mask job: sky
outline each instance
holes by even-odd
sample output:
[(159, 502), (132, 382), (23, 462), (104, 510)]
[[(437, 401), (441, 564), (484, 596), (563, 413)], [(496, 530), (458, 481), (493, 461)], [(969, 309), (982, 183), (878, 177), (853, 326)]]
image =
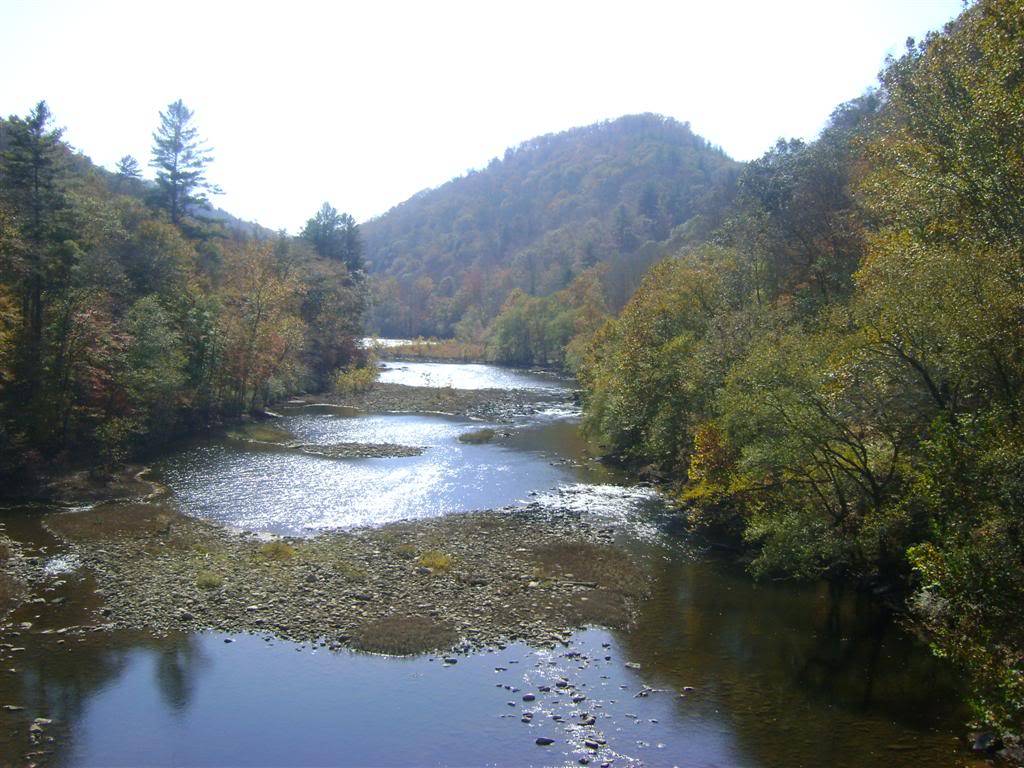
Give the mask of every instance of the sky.
[(39, 99), (46, 99), (69, 143), (108, 169), (125, 153), (147, 164), (160, 109), (180, 97), (195, 113), (195, 124), (215, 154), (207, 175), (225, 191), (214, 203), (244, 219), (296, 233), (324, 200), (362, 220), (381, 214), (418, 191), (480, 167), (509, 147), (539, 135), (634, 113), (655, 112), (678, 119), (740, 161), (760, 156), (779, 137), (814, 138), (835, 106), (873, 86), (887, 55), (900, 55), (908, 36), (919, 38), (953, 18), (962, 8), (961, 0), (677, 0), (673, 2), (578, 0), (363, 2), (180, 0), (170, 3), (94, 0), (0, 0), (0, 113), (24, 115)]

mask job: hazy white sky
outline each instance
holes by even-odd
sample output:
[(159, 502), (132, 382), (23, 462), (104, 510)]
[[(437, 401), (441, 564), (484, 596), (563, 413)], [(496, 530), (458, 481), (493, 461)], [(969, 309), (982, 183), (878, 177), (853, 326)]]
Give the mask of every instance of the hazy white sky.
[(216, 154), (208, 176), (226, 191), (215, 203), (239, 216), (295, 232), (325, 199), (362, 220), (381, 213), (424, 187), (435, 186), (502, 153), (506, 147), (541, 134), (636, 112), (658, 112), (682, 120), (737, 159), (756, 158), (779, 136), (814, 136), (835, 104), (856, 96), (873, 83), (887, 53), (901, 53), (905, 39), (941, 26), (961, 10), (961, 0), (706, 0), (702, 2), (590, 1), (441, 2), (320, 2), (135, 1), (0, 0), (0, 112), (22, 114), (45, 97), (73, 145), (107, 168), (126, 152), (146, 163), (159, 110), (179, 97), (196, 112), (196, 123)]

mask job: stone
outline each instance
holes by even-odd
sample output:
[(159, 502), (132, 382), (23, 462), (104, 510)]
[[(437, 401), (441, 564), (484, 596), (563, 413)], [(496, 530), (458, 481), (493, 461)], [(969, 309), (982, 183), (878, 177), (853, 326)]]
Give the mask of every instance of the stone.
[(990, 732), (982, 732), (976, 735), (971, 747), (972, 751), (976, 753), (987, 753), (994, 752), (1002, 748), (1002, 741), (997, 734)]
[(538, 737), (535, 743), (540, 746), (548, 746), (554, 743), (555, 741), (554, 739), (546, 737)]

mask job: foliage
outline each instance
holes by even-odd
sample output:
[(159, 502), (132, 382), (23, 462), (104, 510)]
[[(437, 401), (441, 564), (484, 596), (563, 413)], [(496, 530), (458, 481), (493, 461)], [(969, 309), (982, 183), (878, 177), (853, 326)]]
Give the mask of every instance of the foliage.
[(536, 138), (508, 150), (485, 168), (419, 194), (363, 226), (369, 271), (374, 277), (374, 298), (369, 323), (376, 332), (393, 337), (431, 336), (450, 337), (468, 317), (486, 326), (506, 305), (515, 290), (534, 297), (550, 296), (596, 265), (606, 265), (602, 278), (603, 301), (619, 309), (639, 282), (645, 268), (664, 253), (660, 245), (675, 233), (679, 240), (699, 239), (718, 223), (734, 191), (738, 165), (683, 124), (648, 113)]
[(548, 297), (535, 297), (517, 290), (512, 293), (488, 330), (488, 356), (499, 363), (524, 366), (538, 365), (575, 370), (578, 366), (582, 349), (589, 338), (601, 325), (608, 315), (600, 284), (600, 270), (589, 270), (579, 276), (566, 288)]
[(741, 172), (735, 204), (713, 238), (720, 246), (687, 246), (652, 268), (622, 312), (593, 335), (579, 371), (586, 403), (586, 428), (615, 456), (637, 463), (655, 463), (677, 476), (689, 521), (743, 538), (752, 549), (752, 570), (760, 576), (847, 577), (906, 586), (915, 615), (939, 653), (960, 665), (969, 676), (979, 720), (1012, 730), (1024, 727), (1024, 463), (1024, 321), (1024, 58), (1024, 8), (1019, 0), (983, 0), (884, 69), (880, 90), (839, 108), (816, 142), (783, 141)]
[(324, 258), (337, 260), (343, 262), (351, 274), (361, 276), (364, 267), (363, 260), (363, 245), (359, 233), (359, 228), (351, 214), (340, 213), (329, 204), (325, 202), (315, 216), (308, 220), (300, 235), (312, 244), (318, 255)]
[(332, 384), (332, 391), (341, 395), (350, 395), (365, 392), (372, 388), (378, 377), (380, 371), (373, 365), (358, 367), (353, 367), (337, 371)]
[(291, 392), (327, 388), (336, 371), (364, 360), (356, 340), (361, 334), (366, 290), (342, 262), (320, 257), (306, 241), (285, 236), (252, 238), (226, 216), (224, 225), (184, 216), (196, 214), (202, 180), (201, 153), (185, 107), (168, 108), (157, 136), (158, 156), (170, 162), (198, 162), (191, 172), (158, 176), (155, 199), (147, 200), (154, 184), (137, 178), (137, 165), (122, 157), (118, 174), (109, 174), (71, 151), (42, 101), (25, 118), (13, 117), (0, 125), (0, 266), (0, 476), (6, 482), (31, 465), (85, 458), (113, 467), (197, 425), (260, 407)]

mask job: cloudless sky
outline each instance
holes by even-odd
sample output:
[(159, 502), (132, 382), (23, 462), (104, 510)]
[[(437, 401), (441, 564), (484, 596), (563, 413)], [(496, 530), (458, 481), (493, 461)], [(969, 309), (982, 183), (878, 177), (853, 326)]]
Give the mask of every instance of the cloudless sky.
[(483, 165), (512, 145), (536, 136), (631, 113), (656, 112), (681, 120), (739, 160), (761, 155), (779, 137), (814, 137), (833, 108), (872, 86), (887, 54), (901, 54), (907, 36), (919, 38), (953, 18), (962, 8), (961, 0), (718, 0), (661, 2), (581, 0), (308, 2), (304, 0), (171, 2), (84, 0), (0, 0), (0, 113), (24, 115), (39, 99), (47, 99), (69, 142), (108, 169), (126, 152), (147, 163), (159, 111), (179, 97), (196, 112), (196, 125), (216, 153), (208, 175), (226, 191), (213, 202), (240, 217), (295, 232), (325, 199), (362, 220), (379, 214), (418, 191)]

